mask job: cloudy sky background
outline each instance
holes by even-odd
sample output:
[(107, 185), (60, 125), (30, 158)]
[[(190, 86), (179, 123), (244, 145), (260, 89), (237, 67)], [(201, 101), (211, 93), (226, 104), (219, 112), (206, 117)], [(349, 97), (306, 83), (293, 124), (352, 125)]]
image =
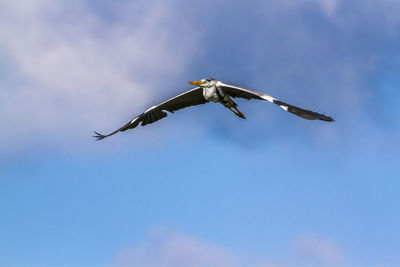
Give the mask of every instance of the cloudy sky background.
[[(0, 177), (0, 265), (74, 265), (203, 266), (370, 265), (400, 265), (399, 153), (400, 142), (400, 2), (393, 0), (374, 0), (207, 1), (121, 1), (0, 0)], [(248, 119), (243, 121), (218, 105), (205, 105), (178, 112), (155, 124), (117, 135), (102, 142), (94, 142), (91, 137), (93, 129), (106, 133), (118, 127), (151, 105), (190, 88), (186, 81), (209, 77), (267, 93), (289, 103), (328, 114), (336, 119), (335, 123), (302, 120), (268, 103), (237, 100)]]

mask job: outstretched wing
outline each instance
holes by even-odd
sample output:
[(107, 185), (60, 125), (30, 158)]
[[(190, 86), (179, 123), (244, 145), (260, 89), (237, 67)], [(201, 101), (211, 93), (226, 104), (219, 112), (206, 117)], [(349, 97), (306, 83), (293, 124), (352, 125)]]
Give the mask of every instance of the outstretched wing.
[(138, 116), (134, 118), (123, 126), (109, 134), (105, 135), (95, 132), (95, 136), (96, 140), (101, 140), (107, 137), (126, 130), (136, 128), (140, 122), (142, 126), (155, 122), (163, 118), (167, 117), (167, 111), (172, 113), (177, 110), (196, 105), (204, 104), (209, 101), (204, 99), (203, 92), (203, 88), (198, 87), (182, 93), (159, 104), (151, 107)]
[(217, 85), (227, 94), (234, 98), (238, 97), (247, 99), (251, 99), (266, 100), (272, 103), (279, 105), (283, 109), (293, 114), (305, 119), (311, 120), (315, 120), (317, 119), (330, 122), (334, 122), (334, 119), (328, 116), (315, 112), (297, 107), (278, 100), (266, 94), (261, 93), (244, 88), (226, 84), (218, 81)]

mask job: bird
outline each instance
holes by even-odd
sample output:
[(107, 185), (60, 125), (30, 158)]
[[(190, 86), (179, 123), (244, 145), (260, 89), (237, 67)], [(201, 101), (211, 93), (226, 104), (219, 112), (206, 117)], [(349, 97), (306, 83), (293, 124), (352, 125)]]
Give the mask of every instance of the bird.
[(136, 127), (140, 124), (143, 126), (150, 124), (167, 117), (167, 111), (173, 113), (178, 110), (192, 106), (204, 104), (209, 102), (220, 103), (231, 111), (240, 118), (244, 119), (246, 118), (242, 112), (238, 110), (238, 106), (231, 98), (243, 98), (248, 100), (252, 99), (269, 101), (279, 106), (284, 110), (304, 119), (311, 120), (320, 120), (330, 122), (335, 122), (333, 118), (313, 111), (300, 108), (286, 103), (276, 99), (272, 96), (245, 88), (224, 83), (214, 78), (206, 78), (196, 81), (190, 81), (189, 84), (197, 86), (195, 88), (188, 90), (157, 105), (152, 106), (139, 115), (135, 117), (120, 128), (108, 134), (104, 135), (94, 131), (96, 140), (100, 140), (113, 135), (119, 132), (123, 132)]

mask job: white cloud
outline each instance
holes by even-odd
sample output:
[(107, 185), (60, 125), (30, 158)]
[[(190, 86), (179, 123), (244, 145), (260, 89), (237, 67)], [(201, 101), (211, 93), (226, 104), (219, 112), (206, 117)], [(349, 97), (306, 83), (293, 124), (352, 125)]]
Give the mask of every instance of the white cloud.
[(322, 8), (327, 15), (333, 15), (336, 11), (338, 5), (340, 1), (338, 0), (316, 0), (317, 2)]
[(286, 5), (290, 6), (290, 7), (303, 5), (305, 4), (314, 3), (318, 5), (325, 14), (325, 15), (330, 16), (334, 15), (339, 4), (340, 4), (341, 0), (294, 0), (290, 1), (286, 1)]
[(304, 234), (298, 237), (294, 242), (294, 248), (297, 254), (301, 260), (309, 263), (313, 263), (319, 265), (325, 265), (334, 266), (343, 263), (344, 257), (343, 253), (336, 244), (332, 241), (324, 237), (318, 236), (314, 234), (308, 233), (310, 234)]
[(344, 263), (345, 259), (338, 245), (325, 237), (319, 236), (312, 233), (307, 233), (297, 237), (292, 240), (292, 247), (288, 246), (286, 251), (280, 253), (286, 257), (278, 258), (267, 252), (268, 256), (259, 253), (252, 253), (247, 250), (234, 251), (222, 245), (200, 239), (200, 238), (165, 229), (165, 228), (152, 229), (146, 239), (137, 244), (124, 246), (116, 255), (112, 265), (117, 266), (141, 266), (145, 267), (162, 266), (166, 267), (171, 266), (175, 267), (184, 266), (253, 266), (257, 267), (278, 266), (333, 266)]
[(224, 247), (200, 240), (194, 237), (175, 232), (157, 230), (152, 232), (149, 239), (143, 243), (132, 247), (123, 249), (117, 256), (114, 265), (117, 266), (141, 266), (146, 267), (153, 266), (176, 267), (183, 266), (187, 267), (196, 266), (235, 266), (237, 262), (236, 257)]
[(120, 7), (130, 8), (132, 12), (120, 12), (135, 17), (134, 23), (125, 18), (108, 23), (106, 19), (99, 16), (85, 5), (85, 1), (38, 0), (0, 1), (0, 58), (4, 59), (1, 65), (9, 78), (0, 82), (0, 123), (8, 126), (2, 129), (1, 147), (22, 145), (68, 133), (69, 137), (79, 141), (83, 135), (86, 141), (92, 129), (117, 127), (110, 118), (128, 119), (147, 105), (154, 96), (155, 91), (161, 93), (158, 86), (163, 79), (172, 80), (183, 73), (192, 56), (196, 51), (197, 34), (192, 34), (190, 23), (175, 25), (172, 31), (169, 25), (171, 21), (179, 19), (179, 14), (170, 6), (161, 1), (153, 3), (150, 8), (142, 8), (140, 12), (136, 12), (140, 4)]
[[(227, 9), (226, 3), (216, 4), (205, 12), (190, 13), (204, 4), (195, 7), (182, 1), (121, 1), (126, 4), (109, 4), (117, 15), (109, 17), (87, 6), (88, 1), (0, 0), (0, 68), (3, 80), (0, 80), (0, 125), (3, 125), (0, 146), (12, 149), (44, 140), (59, 144), (61, 138), (66, 146), (87, 142), (93, 129), (106, 132), (119, 126), (156, 101), (172, 94), (179, 88), (168, 87), (160, 83), (186, 80), (181, 78), (190, 64), (196, 64), (211, 76), (225, 76), (231, 82), (268, 93), (280, 99), (305, 108), (324, 112), (338, 120), (331, 129), (311, 121), (311, 127), (298, 119), (296, 123), (311, 128), (317, 125), (314, 135), (325, 134), (325, 130), (330, 131), (321, 143), (340, 140), (342, 130), (335, 126), (341, 122), (356, 119), (357, 116), (368, 117), (369, 114), (362, 114), (369, 110), (372, 104), (377, 105), (372, 97), (373, 83), (370, 78), (381, 71), (382, 64), (397, 33), (400, 5), (395, 1), (299, 0), (299, 1), (273, 1), (244, 11), (240, 20), (228, 15), (222, 22), (220, 15), (241, 8), (240, 3)], [(281, 122), (278, 113), (271, 113), (269, 123), (265, 123), (265, 110), (244, 136), (263, 131), (254, 127), (270, 127)], [(219, 125), (228, 124), (231, 118), (219, 111), (214, 120), (207, 119), (207, 125), (213, 122)], [(192, 63), (194, 58), (199, 59), (199, 51), (208, 58), (213, 58), (217, 64), (211, 64), (207, 59)], [(193, 126), (202, 124), (200, 114)], [(249, 114), (249, 124), (256, 114)], [(236, 122), (228, 127), (237, 128)], [(350, 11), (359, 10), (356, 16)], [(224, 136), (234, 131), (224, 131)], [(245, 113), (251, 109), (244, 106)], [(171, 90), (171, 94), (161, 90)], [(323, 12), (324, 16), (314, 13)]]

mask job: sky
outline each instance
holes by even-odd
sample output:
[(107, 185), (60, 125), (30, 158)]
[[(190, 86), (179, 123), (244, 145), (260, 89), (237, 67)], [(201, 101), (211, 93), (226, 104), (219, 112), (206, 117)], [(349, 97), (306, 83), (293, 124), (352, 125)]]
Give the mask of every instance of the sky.
[[(395, 0), (346, 0), (194, 1), (172, 0), (163, 1), (47, 0), (0, 0), (0, 194), (0, 266), (395, 266), (400, 265), (400, 201), (398, 195), (400, 171), (400, 2)], [(242, 120), (220, 105), (210, 103), (179, 111), (156, 123), (121, 133), (97, 143), (91, 136), (93, 129), (104, 134), (118, 128), (150, 106), (191, 88), (187, 82), (208, 77), (263, 92), (288, 103), (327, 114), (335, 119), (334, 123), (303, 120), (267, 102), (236, 100), (247, 119)]]

